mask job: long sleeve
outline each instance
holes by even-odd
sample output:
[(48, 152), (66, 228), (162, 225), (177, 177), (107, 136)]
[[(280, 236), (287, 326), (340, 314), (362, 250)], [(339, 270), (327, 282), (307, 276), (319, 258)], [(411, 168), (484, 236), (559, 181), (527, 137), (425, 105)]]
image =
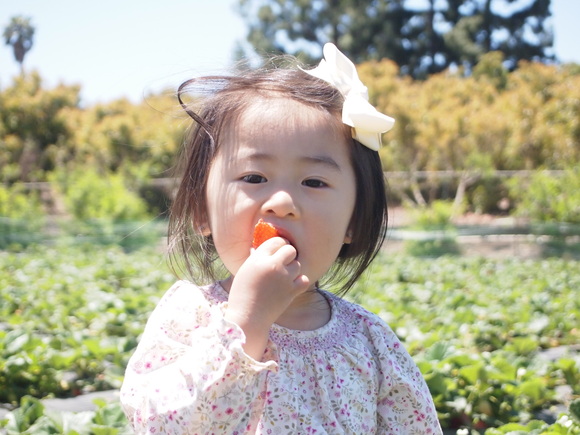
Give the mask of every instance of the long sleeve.
[(391, 329), (381, 321), (372, 317), (364, 319), (368, 329), (368, 333), (374, 345), (374, 357), (378, 361), (379, 373), (379, 388), (377, 400), (377, 433), (384, 435), (404, 434), (409, 435), (438, 435), (442, 433), (430, 392), (420, 371), (404, 347)]
[(393, 364), (391, 374), (385, 376), (379, 394), (379, 398), (377, 406), (378, 418), (378, 433), (386, 435), (396, 434), (421, 435), (438, 435), (442, 432), (430, 394), (419, 370), (409, 356), (407, 360), (400, 364), (401, 360)]
[(137, 434), (271, 434), (290, 435), (311, 433), (404, 435), (419, 434), (438, 435), (442, 433), (428, 388), (418, 368), (388, 325), (377, 316), (360, 307), (326, 293), (331, 309), (331, 320), (318, 330), (293, 330), (274, 324), (271, 329), (266, 351), (261, 361), (256, 361), (243, 352), (244, 334), (238, 326), (224, 319), (228, 294), (218, 285), (199, 288), (182, 280), (167, 292), (151, 316), (138, 346), (128, 365), (121, 393), (121, 403)]
[(242, 346), (245, 339), (243, 332), (238, 326), (225, 320), (222, 313), (224, 303), (211, 303), (202, 290), (184, 281), (175, 284), (166, 294), (151, 315), (137, 349), (129, 362), (121, 392), (121, 403), (137, 434), (152, 433), (177, 434), (211, 433), (232, 433), (236, 430), (251, 431), (256, 427), (264, 406), (268, 373), (277, 370), (275, 345), (270, 345), (261, 362), (256, 361), (244, 353)]

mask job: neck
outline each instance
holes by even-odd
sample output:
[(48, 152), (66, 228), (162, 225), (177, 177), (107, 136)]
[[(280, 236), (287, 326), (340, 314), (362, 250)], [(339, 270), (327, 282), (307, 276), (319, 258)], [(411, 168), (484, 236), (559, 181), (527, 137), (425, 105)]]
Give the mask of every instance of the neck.
[(296, 297), (292, 303), (284, 313), (277, 319), (276, 324), (290, 329), (301, 330), (315, 330), (325, 325), (330, 320), (331, 314), (331, 309), (328, 300), (316, 289), (312, 289)]
[[(330, 304), (326, 297), (315, 287), (297, 296), (277, 320), (275, 323), (285, 328), (297, 330), (314, 330), (320, 328), (330, 321), (331, 315), (331, 309)], [(231, 276), (219, 284), (229, 293), (233, 277)]]

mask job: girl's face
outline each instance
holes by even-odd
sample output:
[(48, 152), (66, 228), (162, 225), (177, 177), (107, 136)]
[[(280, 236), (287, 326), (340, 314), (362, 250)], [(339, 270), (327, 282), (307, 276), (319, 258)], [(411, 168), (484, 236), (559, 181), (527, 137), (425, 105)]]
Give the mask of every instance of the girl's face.
[(234, 276), (250, 254), (254, 226), (260, 218), (274, 225), (285, 239), (296, 248), (302, 272), (313, 284), (324, 275), (336, 259), (343, 243), (349, 242), (349, 225), (355, 202), (355, 176), (350, 160), (347, 140), (334, 128), (329, 115), (318, 110), (287, 99), (271, 98), (252, 106), (232, 122), (221, 135), (220, 147), (210, 169), (206, 194), (209, 225), (218, 254), (230, 273)]

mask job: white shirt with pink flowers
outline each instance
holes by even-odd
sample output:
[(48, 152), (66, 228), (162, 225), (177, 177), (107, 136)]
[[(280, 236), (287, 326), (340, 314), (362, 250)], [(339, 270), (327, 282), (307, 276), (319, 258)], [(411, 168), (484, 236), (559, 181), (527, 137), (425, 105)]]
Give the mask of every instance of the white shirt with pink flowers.
[(377, 316), (356, 305), (323, 291), (331, 307), (331, 319), (325, 326), (312, 331), (292, 330), (273, 324), (268, 345), (261, 362), (255, 360), (243, 352), (244, 333), (237, 325), (224, 319), (228, 295), (219, 283), (199, 288), (188, 281), (178, 281), (164, 296), (150, 317), (140, 342), (128, 365), (121, 393), (121, 404), (137, 434), (357, 434), (442, 434), (429, 390), (419, 370), (389, 326)]

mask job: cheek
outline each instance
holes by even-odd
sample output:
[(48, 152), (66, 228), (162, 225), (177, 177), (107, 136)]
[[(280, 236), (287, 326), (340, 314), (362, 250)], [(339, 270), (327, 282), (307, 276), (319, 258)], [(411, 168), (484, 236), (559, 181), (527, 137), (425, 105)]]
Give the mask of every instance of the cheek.
[(350, 225), (353, 207), (343, 199), (337, 199), (333, 205), (325, 209), (322, 209), (320, 213), (315, 219), (316, 225), (311, 230), (311, 237), (318, 240), (317, 242), (318, 248), (322, 251), (326, 250), (330, 253), (338, 255), (338, 254), (344, 243)]
[(218, 191), (214, 191), (215, 196), (208, 198), (208, 205), (209, 219), (215, 247), (220, 258), (230, 273), (235, 274), (241, 265), (249, 256), (254, 222), (252, 203), (245, 195), (234, 188), (223, 188)]
[(237, 232), (233, 225), (231, 225), (223, 231), (216, 231), (213, 238), (215, 248), (221, 261), (229, 272), (234, 275), (236, 274), (238, 270), (250, 254), (250, 243), (247, 239), (243, 237), (239, 231)]
[(209, 221), (213, 233), (222, 232), (224, 228), (228, 228), (224, 224), (224, 220), (230, 219), (229, 214), (233, 211), (231, 206), (234, 202), (232, 197), (232, 193), (228, 183), (219, 175), (220, 168), (219, 165), (213, 168), (208, 179), (206, 190), (207, 217)]
[(356, 201), (356, 187), (353, 180), (353, 184), (349, 183), (345, 188), (342, 195), (341, 195), (336, 199), (334, 212), (338, 225), (342, 225), (345, 229), (343, 236), (346, 234), (346, 231), (351, 224), (352, 218), (354, 213)]

